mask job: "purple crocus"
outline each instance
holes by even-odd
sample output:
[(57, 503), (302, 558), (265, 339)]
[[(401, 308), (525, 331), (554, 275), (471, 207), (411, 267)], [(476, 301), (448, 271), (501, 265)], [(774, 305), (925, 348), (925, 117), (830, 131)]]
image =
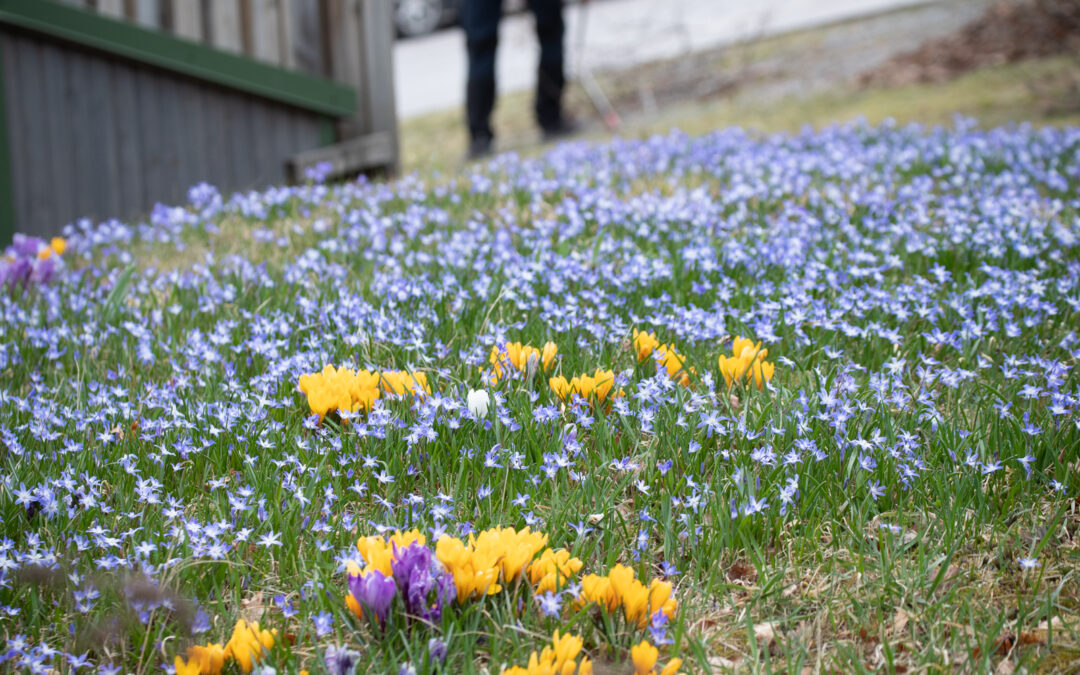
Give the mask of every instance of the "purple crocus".
[(380, 571), (374, 570), (362, 575), (349, 575), (349, 591), (361, 606), (375, 616), (380, 624), (385, 622), (392, 601), (397, 591), (394, 579), (385, 575)]
[(393, 577), (402, 595), (408, 613), (425, 621), (438, 622), (441, 618), (443, 604), (451, 601), (456, 594), (456, 588), (451, 577), (434, 557), (428, 548), (415, 542), (406, 547), (393, 549), (395, 554), (392, 563)]
[(325, 651), (324, 658), (328, 672), (332, 675), (352, 675), (356, 664), (361, 655), (358, 651), (351, 650), (344, 646), (340, 647), (331, 644)]

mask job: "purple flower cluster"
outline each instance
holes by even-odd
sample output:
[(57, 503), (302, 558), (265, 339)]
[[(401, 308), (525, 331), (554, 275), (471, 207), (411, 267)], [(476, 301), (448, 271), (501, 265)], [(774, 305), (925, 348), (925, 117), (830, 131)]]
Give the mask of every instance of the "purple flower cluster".
[(0, 284), (12, 290), (21, 290), (32, 284), (46, 284), (52, 281), (59, 271), (63, 269), (62, 255), (66, 246), (64, 239), (56, 238), (50, 243), (36, 237), (16, 234), (11, 245), (5, 250), (0, 262)]
[(393, 600), (397, 593), (397, 585), (394, 578), (388, 577), (378, 570), (372, 570), (362, 575), (349, 575), (348, 584), (350, 593), (365, 611), (371, 613), (380, 624), (385, 623)]
[(394, 547), (394, 558), (392, 562), (393, 578), (404, 601), (406, 612), (411, 616), (416, 617), (425, 622), (436, 623), (440, 621), (444, 605), (448, 604), (455, 598), (456, 590), (453, 578), (434, 557), (430, 549), (423, 545), (414, 542), (403, 548)]

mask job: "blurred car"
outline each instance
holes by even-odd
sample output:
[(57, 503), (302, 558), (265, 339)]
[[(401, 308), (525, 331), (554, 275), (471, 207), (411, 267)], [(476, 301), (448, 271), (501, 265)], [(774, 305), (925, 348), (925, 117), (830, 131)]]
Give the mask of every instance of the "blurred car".
[(395, 0), (394, 13), (395, 26), (400, 37), (413, 37), (427, 34), (456, 21), (460, 8), (461, 0)]
[[(399, 37), (414, 37), (427, 34), (456, 22), (458, 18), (463, 0), (394, 0), (394, 20)], [(526, 8), (526, 0), (504, 0), (504, 13), (520, 12)]]

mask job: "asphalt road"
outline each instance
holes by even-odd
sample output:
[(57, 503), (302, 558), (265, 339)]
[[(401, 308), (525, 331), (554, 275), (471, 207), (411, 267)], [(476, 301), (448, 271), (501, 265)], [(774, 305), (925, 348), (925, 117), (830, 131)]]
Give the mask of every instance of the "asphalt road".
[[(631, 66), (742, 41), (919, 4), (935, 0), (591, 0), (585, 4), (566, 7), (568, 74), (572, 77), (582, 63), (595, 71)], [(464, 34), (455, 26), (418, 39), (399, 40), (395, 47), (395, 91), (398, 114), (404, 118), (464, 105), (466, 66)], [(500, 92), (533, 88), (538, 51), (530, 16), (527, 12), (505, 17), (501, 26), (497, 69)]]

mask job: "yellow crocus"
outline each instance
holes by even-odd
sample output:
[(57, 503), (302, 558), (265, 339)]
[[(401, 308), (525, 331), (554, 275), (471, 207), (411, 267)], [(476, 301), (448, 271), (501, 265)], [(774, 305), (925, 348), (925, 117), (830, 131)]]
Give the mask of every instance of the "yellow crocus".
[(740, 336), (733, 341), (732, 356), (720, 355), (718, 359), (718, 367), (725, 380), (726, 385), (730, 388), (733, 384), (741, 384), (745, 378), (748, 382), (752, 379), (756, 387), (761, 390), (766, 382), (770, 382), (775, 370), (774, 364), (764, 361), (768, 354), (768, 349), (762, 349), (760, 341), (755, 343)]
[(203, 646), (195, 645), (188, 648), (187, 653), (188, 663), (196, 663), (199, 669), (198, 672), (207, 675), (219, 675), (224, 667), (225, 659), (225, 654), (223, 645), (216, 643)]
[(200, 666), (196, 661), (190, 660), (186, 663), (180, 656), (176, 656), (174, 660), (174, 664), (176, 675), (200, 675)]
[(638, 644), (631, 647), (631, 658), (634, 668), (635, 675), (651, 675), (654, 671), (659, 654), (658, 649), (646, 640), (644, 640)]
[(633, 331), (633, 348), (636, 356), (639, 363), (646, 361), (660, 344), (654, 332), (650, 333), (636, 330)]

